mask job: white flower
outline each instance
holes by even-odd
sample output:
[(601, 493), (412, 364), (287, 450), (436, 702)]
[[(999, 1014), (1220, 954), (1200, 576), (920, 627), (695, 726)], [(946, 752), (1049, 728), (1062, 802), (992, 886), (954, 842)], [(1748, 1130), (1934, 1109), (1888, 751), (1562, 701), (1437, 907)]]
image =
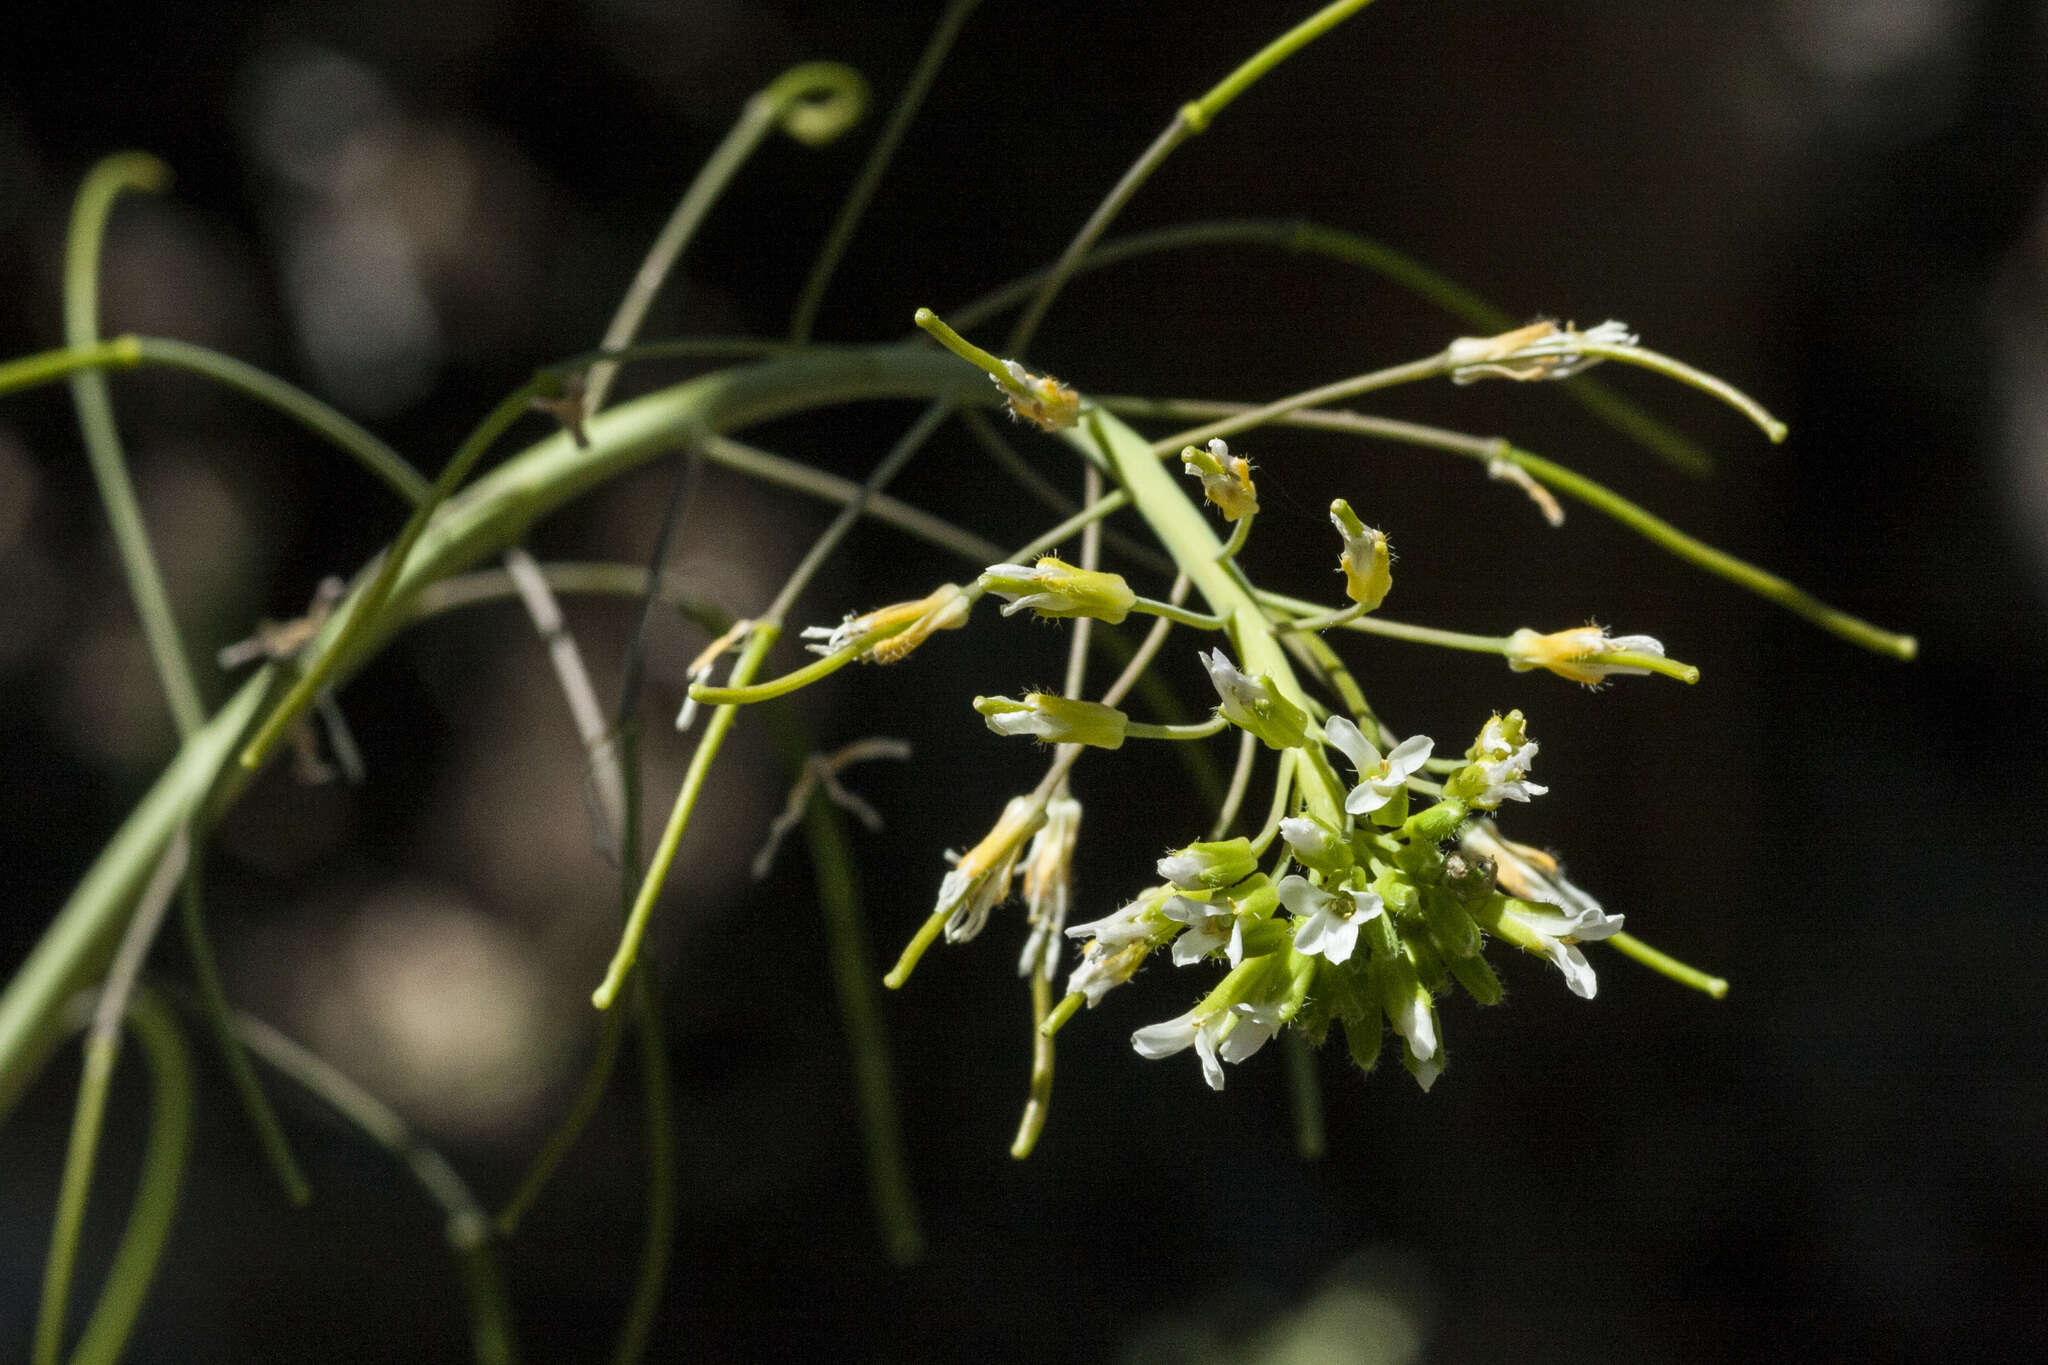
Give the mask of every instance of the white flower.
[(1340, 872), (1352, 865), (1354, 860), (1347, 839), (1310, 815), (1281, 819), (1278, 830), (1298, 861), (1315, 870), (1325, 872)]
[(1360, 925), (1381, 915), (1384, 903), (1375, 892), (1344, 889), (1335, 893), (1318, 887), (1299, 875), (1284, 876), (1276, 886), (1280, 900), (1297, 920), (1293, 946), (1302, 953), (1321, 955), (1334, 966), (1348, 960), (1356, 949)]
[(1142, 1056), (1155, 1061), (1194, 1046), (1200, 1058), (1205, 1079), (1211, 1089), (1221, 1091), (1226, 1084), (1221, 1062), (1239, 1063), (1256, 1053), (1282, 1026), (1277, 1004), (1247, 1002), (1203, 1016), (1193, 1011), (1172, 1020), (1135, 1031), (1132, 1036), (1133, 1048)]
[(1161, 877), (1183, 891), (1219, 890), (1236, 884), (1256, 872), (1257, 862), (1247, 838), (1239, 837), (1228, 841), (1196, 842), (1157, 861), (1156, 868)]
[(1301, 710), (1272, 687), (1266, 678), (1244, 675), (1220, 649), (1198, 655), (1209, 675), (1221, 701), (1220, 711), (1228, 722), (1252, 733), (1271, 748), (1282, 749), (1301, 744), (1308, 720)]
[(1325, 724), (1325, 738), (1349, 758), (1362, 781), (1346, 796), (1345, 810), (1353, 815), (1364, 815), (1379, 810), (1403, 790), (1409, 777), (1421, 769), (1433, 750), (1433, 741), (1425, 736), (1410, 736), (1384, 757), (1350, 719), (1333, 715)]
[(1562, 973), (1570, 990), (1581, 998), (1593, 999), (1598, 989), (1594, 971), (1582, 952), (1575, 946), (1577, 942), (1604, 939), (1622, 930), (1623, 916), (1608, 916), (1594, 904), (1591, 908), (1571, 913), (1549, 913), (1512, 907), (1503, 911), (1503, 919), (1513, 919), (1536, 938), (1535, 950), (1549, 957)]
[(1217, 948), (1227, 946), (1227, 956), (1233, 968), (1240, 964), (1243, 948), (1242, 929), (1233, 910), (1228, 904), (1216, 906), (1176, 895), (1166, 901), (1161, 912), (1169, 919), (1189, 926), (1174, 939), (1171, 958), (1178, 967), (1198, 962)]

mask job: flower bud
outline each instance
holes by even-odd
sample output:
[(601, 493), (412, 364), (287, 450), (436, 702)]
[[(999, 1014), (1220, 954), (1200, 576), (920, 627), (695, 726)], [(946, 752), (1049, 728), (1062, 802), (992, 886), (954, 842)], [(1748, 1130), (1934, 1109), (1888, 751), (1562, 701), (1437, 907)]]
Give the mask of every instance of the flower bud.
[(1079, 394), (1049, 375), (1032, 374), (1015, 360), (1004, 360), (1003, 365), (1008, 377), (1008, 383), (992, 375), (991, 379), (1003, 392), (1014, 417), (1029, 421), (1048, 432), (1076, 426), (1080, 405)]
[(1301, 745), (1306, 735), (1307, 716), (1277, 691), (1265, 676), (1254, 678), (1241, 673), (1220, 649), (1200, 656), (1222, 701), (1219, 710), (1226, 720), (1256, 736), (1271, 749), (1284, 749)]
[(1091, 617), (1113, 625), (1123, 622), (1137, 598), (1121, 575), (1082, 569), (1047, 555), (1031, 566), (1000, 564), (991, 566), (978, 578), (981, 587), (1006, 599), (1005, 617), (1027, 608), (1047, 618)]
[(1129, 717), (1115, 708), (1100, 703), (1034, 691), (1019, 701), (1004, 697), (975, 697), (974, 708), (985, 717), (989, 730), (1001, 735), (1032, 735), (1048, 743), (1073, 743), (1114, 750), (1123, 744)]
[(1377, 609), (1391, 588), (1391, 553), (1386, 536), (1378, 530), (1364, 526), (1345, 500), (1337, 499), (1331, 503), (1330, 518), (1345, 544), (1340, 556), (1340, 569), (1347, 578), (1346, 595), (1368, 611)]
[(1181, 452), (1185, 472), (1200, 478), (1206, 499), (1220, 509), (1226, 520), (1234, 523), (1259, 511), (1255, 486), (1250, 476), (1251, 466), (1245, 458), (1231, 455), (1228, 445), (1222, 439), (1211, 439), (1205, 452), (1191, 445)]
[(897, 662), (913, 651), (935, 631), (958, 629), (966, 625), (973, 604), (958, 584), (944, 584), (924, 598), (883, 607), (859, 616), (849, 614), (838, 627), (806, 627), (801, 638), (824, 641), (805, 646), (813, 652), (827, 656), (840, 652), (862, 636), (883, 632), (890, 632), (872, 643), (860, 656), (864, 662), (887, 664)]
[(1445, 797), (1463, 801), (1480, 810), (1494, 810), (1505, 800), (1528, 801), (1532, 796), (1546, 793), (1547, 787), (1527, 781), (1527, 772), (1540, 746), (1527, 739), (1523, 714), (1517, 710), (1491, 717), (1466, 755), (1471, 762), (1453, 774), (1444, 786)]
[(1603, 359), (1583, 349), (1589, 343), (1606, 346), (1634, 346), (1638, 339), (1623, 323), (1611, 320), (1583, 332), (1570, 325), (1561, 329), (1554, 321), (1544, 320), (1488, 338), (1458, 338), (1445, 350), (1452, 382), (1463, 385), (1488, 376), (1525, 382), (1569, 378)]
[(1354, 865), (1354, 856), (1348, 840), (1328, 825), (1313, 816), (1304, 815), (1281, 820), (1278, 829), (1299, 863), (1328, 877), (1339, 875)]
[(1015, 865), (1023, 845), (1045, 821), (1045, 810), (1029, 797), (1014, 797), (1008, 802), (1001, 818), (986, 837), (961, 857), (943, 880), (935, 912), (948, 912), (944, 937), (953, 943), (969, 941), (981, 932), (993, 908), (1009, 896)]
[(1505, 654), (1513, 671), (1524, 672), (1540, 667), (1590, 687), (1597, 687), (1607, 677), (1614, 674), (1644, 676), (1650, 670), (1622, 662), (1608, 662), (1611, 655), (1630, 653), (1663, 657), (1666, 653), (1660, 641), (1646, 635), (1610, 637), (1602, 626), (1590, 625), (1544, 635), (1523, 627), (1510, 636)]
[(1257, 868), (1257, 860), (1246, 837), (1239, 837), (1227, 841), (1194, 843), (1158, 861), (1159, 875), (1183, 891), (1216, 890), (1232, 886), (1253, 874)]

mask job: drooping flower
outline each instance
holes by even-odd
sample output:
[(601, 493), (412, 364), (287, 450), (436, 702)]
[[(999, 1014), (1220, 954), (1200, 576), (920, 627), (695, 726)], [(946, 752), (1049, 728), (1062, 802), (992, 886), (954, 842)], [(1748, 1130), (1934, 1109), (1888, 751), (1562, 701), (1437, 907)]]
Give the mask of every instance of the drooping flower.
[(1381, 809), (1405, 788), (1408, 778), (1421, 769), (1433, 750), (1433, 740), (1425, 736), (1412, 736), (1395, 746), (1389, 754), (1383, 756), (1350, 719), (1332, 715), (1325, 724), (1324, 737), (1347, 756), (1358, 773), (1361, 782), (1346, 795), (1345, 810), (1354, 815), (1365, 815)]
[(1544, 635), (1524, 627), (1511, 634), (1505, 653), (1511, 668), (1519, 673), (1541, 668), (1596, 689), (1610, 675), (1646, 676), (1651, 670), (1612, 658), (1617, 655), (1635, 654), (1663, 658), (1666, 652), (1661, 642), (1647, 635), (1609, 636), (1604, 627), (1590, 625)]
[(1508, 920), (1524, 929), (1531, 940), (1518, 945), (1549, 958), (1564, 976), (1570, 991), (1584, 999), (1594, 999), (1598, 987), (1595, 972), (1576, 944), (1610, 937), (1622, 930), (1624, 916), (1608, 916), (1596, 905), (1575, 912), (1555, 911), (1548, 905), (1511, 900), (1501, 915), (1500, 929), (1505, 937), (1512, 932)]
[(1258, 1052), (1282, 1025), (1277, 1001), (1243, 1002), (1204, 1014), (1196, 1010), (1165, 1022), (1137, 1030), (1131, 1037), (1134, 1049), (1148, 1059), (1158, 1060), (1194, 1046), (1200, 1058), (1205, 1080), (1214, 1091), (1225, 1089), (1223, 1062), (1239, 1063)]
[(1045, 821), (1044, 807), (1029, 797), (1014, 797), (1007, 803), (1004, 813), (989, 834), (967, 853), (960, 855), (954, 868), (943, 879), (935, 912), (949, 913), (943, 930), (948, 943), (969, 942), (981, 932), (993, 908), (1009, 897), (1015, 865), (1024, 843)]
[(1302, 815), (1283, 819), (1279, 823), (1280, 834), (1298, 862), (1313, 870), (1329, 874), (1341, 873), (1354, 865), (1355, 859), (1349, 840), (1314, 816)]
[(1009, 382), (991, 375), (991, 379), (1004, 394), (1013, 417), (1029, 421), (1047, 431), (1056, 431), (1077, 425), (1081, 399), (1076, 391), (1049, 375), (1034, 374), (1012, 358), (1002, 363)]
[(1356, 950), (1360, 926), (1383, 913), (1382, 897), (1373, 892), (1344, 888), (1334, 892), (1317, 886), (1299, 875), (1289, 875), (1281, 879), (1276, 887), (1280, 899), (1296, 920), (1294, 947), (1302, 953), (1322, 956), (1334, 966), (1346, 962)]
[(1553, 321), (1546, 320), (1491, 337), (1455, 339), (1446, 352), (1452, 382), (1463, 385), (1488, 376), (1526, 382), (1569, 378), (1605, 358), (1588, 347), (1625, 347), (1637, 345), (1638, 338), (1622, 323), (1611, 320), (1582, 331), (1571, 325), (1561, 328)]
[(1022, 861), (1023, 891), (1030, 931), (1019, 959), (1018, 976), (1029, 978), (1035, 970), (1049, 980), (1055, 975), (1060, 954), (1059, 949), (1071, 903), (1072, 862), (1082, 815), (1081, 803), (1070, 795), (1058, 795), (1048, 801), (1045, 824), (1035, 833)]

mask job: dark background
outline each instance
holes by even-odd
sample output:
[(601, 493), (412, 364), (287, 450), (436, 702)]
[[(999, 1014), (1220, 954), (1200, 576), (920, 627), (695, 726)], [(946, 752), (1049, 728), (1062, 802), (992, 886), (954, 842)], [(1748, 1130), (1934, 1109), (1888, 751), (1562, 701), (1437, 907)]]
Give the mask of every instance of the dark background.
[[(1726, 375), (1792, 424), (1780, 449), (1693, 393), (1608, 373), (1722, 457), (1710, 483), (1667, 471), (1545, 389), (1437, 386), (1389, 395), (1383, 411), (1516, 436), (1837, 603), (1922, 640), (1910, 667), (1859, 653), (1575, 510), (1562, 533), (1461, 461), (1277, 431), (1248, 440), (1266, 505), (1249, 563), (1276, 586), (1331, 596), (1322, 506), (1342, 492), (1401, 552), (1389, 615), (1480, 632), (1599, 622), (1660, 636), (1704, 681), (1625, 680), (1598, 694), (1471, 656), (1358, 639), (1348, 653), (1385, 715), (1458, 748), (1495, 706), (1530, 713), (1550, 791), (1507, 829), (1570, 854), (1573, 876), (1645, 938), (1734, 982), (1717, 1004), (1596, 949), (1600, 996), (1578, 1001), (1541, 962), (1496, 953), (1510, 996), (1493, 1010), (1444, 1001), (1450, 1070), (1426, 1097), (1392, 1065), (1366, 1081), (1328, 1055), (1329, 1157), (1294, 1160), (1277, 1049), (1206, 1091), (1191, 1058), (1141, 1062), (1127, 1033), (1185, 1008), (1190, 985), (1156, 968), (1063, 1034), (1052, 1126), (1031, 1162), (1006, 1157), (1028, 1063), (1014, 911), (967, 949), (938, 949), (885, 1008), (929, 1256), (909, 1270), (885, 1262), (866, 1206), (854, 1107), (807, 873), (794, 845), (765, 886), (742, 872), (786, 786), (764, 742), (742, 727), (686, 849), (657, 933), (681, 1113), (683, 1220), (652, 1358), (1311, 1359), (2017, 1359), (2040, 1345), (2048, 1036), (2033, 950), (2041, 862), (2043, 579), (2048, 563), (2048, 5), (1989, 0), (1750, 0), (1727, 6), (1383, 0), (1248, 94), (1144, 189), (1122, 229), (1217, 216), (1304, 217), (1376, 235), (1522, 315), (1626, 319), (1652, 345)], [(0, 47), (0, 340), (9, 354), (58, 344), (63, 223), (76, 182), (99, 155), (141, 146), (177, 168), (171, 196), (123, 200), (106, 248), (105, 327), (190, 337), (275, 369), (348, 409), (428, 469), (531, 366), (594, 343), (648, 239), (748, 94), (797, 59), (849, 60), (894, 98), (937, 5), (325, 2), (28, 9)], [(234, 994), (400, 1105), (495, 1203), (565, 1101), (594, 1031), (585, 997), (612, 945), (614, 893), (581, 814), (582, 758), (524, 618), (496, 606), (418, 629), (344, 694), (371, 771), (361, 791), (265, 778), (214, 842), (209, 890)], [(976, 13), (851, 252), (818, 328), (823, 340), (881, 339), (1047, 259), (1171, 114), (1309, 5), (1003, 3)], [(169, 752), (171, 737), (60, 389), (0, 406), (0, 959), (16, 962)], [(132, 1360), (462, 1359), (466, 1330), (435, 1212), (388, 1159), (281, 1080), (273, 1086), (319, 1193), (309, 1212), (286, 1210), (207, 1052), (197, 1146), (175, 1235)], [(1362, 272), (1253, 247), (1154, 258), (1077, 284), (1054, 311), (1033, 357), (1085, 389), (1255, 399), (1431, 352), (1462, 328)], [(185, 379), (137, 374), (114, 385), (135, 472), (196, 657), (303, 606), (319, 576), (357, 565), (399, 521), (380, 487), (280, 423)], [(888, 958), (926, 912), (946, 848), (972, 843), (1042, 760), (985, 732), (965, 703), (1056, 677), (1064, 634), (988, 612), (899, 668), (844, 674), (806, 699), (823, 741), (910, 734), (917, 758), (849, 775), (890, 824), (858, 842), (876, 951)], [(639, 1086), (629, 1061), (606, 1108), (504, 1258), (530, 1359), (607, 1359), (640, 1235)], [(777, 333), (876, 120), (822, 152), (771, 141), (719, 204), (648, 334)], [(1126, 751), (1083, 761), (1082, 915), (1105, 914), (1207, 818), (1171, 757)], [(27, 1343), (76, 1070), (66, 1052), (0, 1135), (0, 1356)], [(675, 563), (706, 597), (756, 610), (825, 518), (818, 508), (708, 474), (691, 502)], [(959, 433), (947, 433), (896, 490), (1010, 544), (1044, 523)], [(572, 506), (535, 535), (542, 556), (645, 558), (672, 475), (653, 468)], [(873, 528), (805, 600), (804, 622), (919, 594), (964, 568)], [(858, 476), (911, 415), (887, 406), (752, 433), (763, 444)], [(702, 637), (668, 621), (652, 643), (650, 804), (665, 811), (688, 752), (660, 726)], [(134, 1166), (142, 1084), (124, 1068), (81, 1279), (100, 1274)], [(602, 689), (615, 686), (631, 610), (570, 605)], [(1206, 685), (1178, 647), (1168, 674), (1195, 705)], [(1064, 484), (1062, 451), (1018, 438)]]

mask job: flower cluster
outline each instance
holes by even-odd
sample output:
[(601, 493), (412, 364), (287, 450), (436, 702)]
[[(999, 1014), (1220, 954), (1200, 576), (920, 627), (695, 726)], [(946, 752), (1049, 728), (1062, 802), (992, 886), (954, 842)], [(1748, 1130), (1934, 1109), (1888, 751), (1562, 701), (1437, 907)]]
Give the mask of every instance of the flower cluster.
[(1613, 936), (1622, 924), (1564, 878), (1546, 854), (1505, 840), (1474, 812), (1542, 792), (1525, 778), (1536, 750), (1518, 712), (1490, 718), (1443, 797), (1411, 815), (1408, 798), (1435, 745), (1424, 735), (1375, 744), (1353, 720), (1336, 716), (1296, 741), (1307, 750), (1329, 749), (1347, 759), (1357, 780), (1343, 795), (1338, 824), (1305, 811), (1278, 820), (1262, 841), (1244, 838), (1188, 844), (1157, 861), (1159, 882), (1105, 918), (1066, 929), (1085, 944), (1067, 990), (1093, 1008), (1161, 948), (1178, 968), (1216, 961), (1226, 973), (1188, 1012), (1133, 1033), (1133, 1048), (1148, 1059), (1195, 1049), (1210, 1087), (1224, 1088), (1226, 1063), (1244, 1062), (1285, 1027), (1297, 1028), (1318, 1045), (1337, 1024), (1360, 1067), (1375, 1066), (1386, 1027), (1401, 1040), (1404, 1064), (1426, 1090), (1442, 1073), (1445, 1057), (1435, 999), (1455, 981), (1482, 1004), (1498, 1002), (1502, 989), (1482, 950), (1489, 935), (1554, 962), (1572, 992), (1591, 998), (1594, 975), (1577, 943)]

